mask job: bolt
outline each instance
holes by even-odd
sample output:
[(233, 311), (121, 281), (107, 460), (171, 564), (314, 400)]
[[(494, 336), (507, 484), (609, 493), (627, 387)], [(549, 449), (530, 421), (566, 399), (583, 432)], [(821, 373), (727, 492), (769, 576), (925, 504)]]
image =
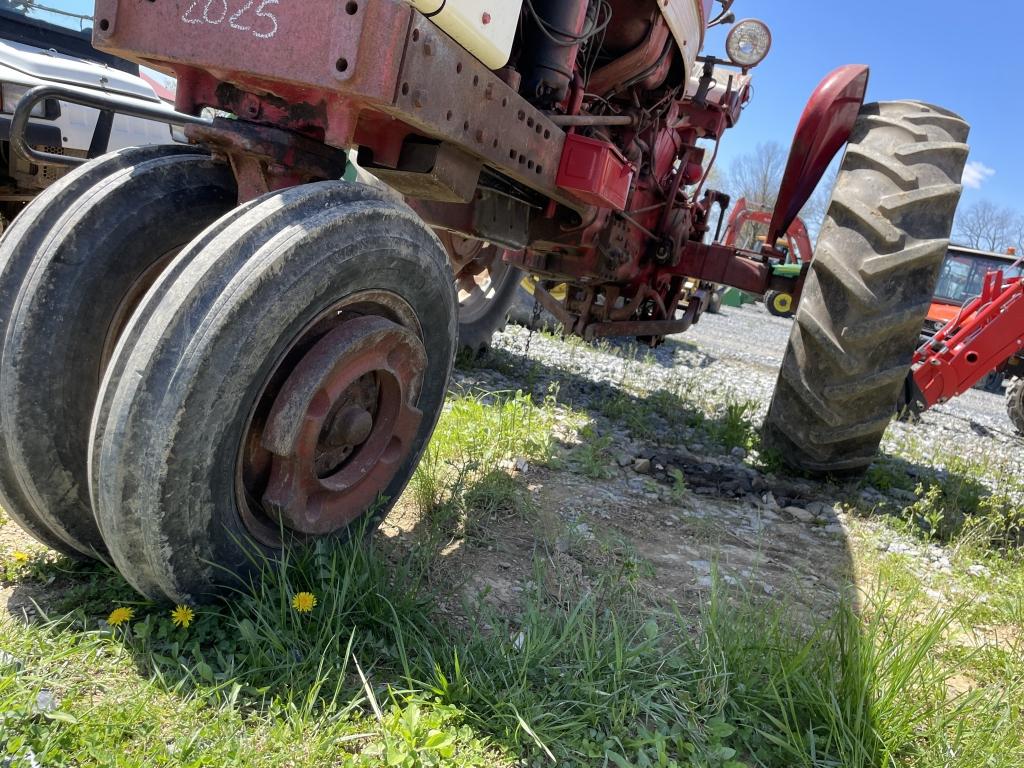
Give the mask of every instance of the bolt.
[(433, 55), (433, 47), (430, 42), (425, 42), (423, 48), (425, 56), (429, 57)]
[(412, 97), (412, 102), (415, 107), (420, 108), (424, 107), (425, 100), (421, 91), (419, 90), (415, 90)]
[(358, 406), (351, 406), (342, 410), (335, 418), (329, 431), (328, 440), (331, 445), (338, 446), (357, 446), (365, 442), (371, 434), (373, 427), (373, 418), (368, 411)]

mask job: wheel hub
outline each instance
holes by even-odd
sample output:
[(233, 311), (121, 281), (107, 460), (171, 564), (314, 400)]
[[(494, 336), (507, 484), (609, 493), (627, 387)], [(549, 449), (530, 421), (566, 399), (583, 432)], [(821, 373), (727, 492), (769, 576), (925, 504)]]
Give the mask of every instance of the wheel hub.
[(262, 499), (264, 509), (288, 528), (306, 535), (325, 535), (344, 529), (375, 503), (409, 455), (423, 415), (414, 405), (427, 361), (425, 349), (415, 334), (382, 316), (363, 316), (347, 321), (323, 337), (298, 361), (274, 400), (260, 444), (271, 454), (270, 476)]

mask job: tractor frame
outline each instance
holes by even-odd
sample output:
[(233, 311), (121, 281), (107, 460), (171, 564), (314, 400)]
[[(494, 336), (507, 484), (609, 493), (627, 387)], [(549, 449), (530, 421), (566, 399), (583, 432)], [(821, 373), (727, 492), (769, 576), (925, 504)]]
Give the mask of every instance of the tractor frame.
[[(866, 93), (868, 69), (846, 65), (830, 74), (812, 94), (798, 126), (765, 247), (749, 251), (717, 243), (710, 226), (716, 207), (725, 215), (729, 197), (705, 187), (705, 152), (698, 141), (720, 142), (751, 96), (747, 73), (723, 74), (727, 62), (704, 56), (697, 91), (675, 102), (654, 137), (651, 179), (630, 185), (639, 169), (612, 144), (577, 134), (579, 126), (628, 127), (642, 119), (636, 114), (592, 116), (581, 113), (582, 84), (574, 82), (567, 114), (546, 114), (520, 95), (515, 70), (489, 71), (433, 23), (401, 0), (309, 0), (300, 5), (207, 3), (144, 3), (96, 0), (95, 44), (101, 49), (174, 74), (178, 80), (176, 115), (161, 117), (184, 124), (187, 136), (230, 162), (239, 185), (239, 202), (308, 181), (341, 177), (350, 149), (358, 149), (360, 164), (401, 193), (429, 226), (502, 246), (507, 261), (550, 282), (573, 286), (564, 301), (554, 299), (541, 281), (535, 297), (570, 330), (585, 337), (636, 336), (656, 341), (685, 330), (700, 317), (711, 284), (728, 285), (759, 296), (774, 290), (799, 298), (806, 269), (797, 276), (774, 275), (772, 267), (786, 258), (771, 245), (788, 228), (849, 136)], [(651, 44), (606, 67), (607, 90), (657, 64), (662, 47)], [(19, 125), (39, 100), (54, 97), (122, 110), (121, 100), (50, 87), (26, 94), (15, 121)], [(17, 150), (36, 161), (56, 162), (19, 142)], [(233, 114), (235, 119), (199, 117), (206, 107)], [(507, 181), (531, 193), (526, 199), (501, 188)], [(678, 167), (669, 191), (657, 180)], [(666, 30), (654, 24), (652, 39)]]

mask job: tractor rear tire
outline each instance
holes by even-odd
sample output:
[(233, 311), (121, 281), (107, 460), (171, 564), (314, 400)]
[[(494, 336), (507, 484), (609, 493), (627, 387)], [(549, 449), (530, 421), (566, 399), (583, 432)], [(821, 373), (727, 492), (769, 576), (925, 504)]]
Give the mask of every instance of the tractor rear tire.
[[(244, 582), (264, 556), (275, 557), (292, 541), (329, 536), (344, 537), (365, 525), (379, 524), (412, 475), (442, 408), (457, 342), (456, 299), (446, 255), (434, 234), (405, 206), (362, 184), (323, 182), (271, 194), (212, 227), (183, 252), (136, 312), (107, 372), (94, 422), (90, 463), (94, 509), (113, 560), (124, 577), (143, 594), (182, 601), (205, 599), (223, 585)], [(414, 385), (404, 388), (399, 406), (420, 412), (400, 438), (384, 434), (386, 448), (370, 472), (386, 464), (372, 502), (345, 507), (345, 520), (337, 529), (311, 530), (321, 522), (317, 509), (299, 510), (310, 530), (288, 525), (294, 511), (285, 504), (269, 506), (282, 440), (319, 414), (326, 420), (333, 407), (322, 406), (321, 389), (309, 388), (306, 411), (292, 411), (295, 376), (305, 382), (312, 362), (319, 365), (347, 332), (372, 341), (381, 333), (422, 347), (422, 372)], [(316, 482), (333, 483), (333, 472), (345, 472), (347, 458), (316, 475)], [(249, 482), (266, 469), (271, 479), (254, 492)], [(401, 353), (394, 363), (386, 347), (388, 366), (408, 367)], [(274, 468), (249, 460), (270, 453)], [(369, 389), (384, 401), (384, 383)], [(378, 349), (375, 341), (361, 352), (372, 357)], [(386, 422), (379, 409), (371, 430)], [(272, 408), (265, 408), (268, 393), (276, 393)]]
[(1009, 419), (1020, 436), (1024, 436), (1024, 378), (1017, 377), (1013, 379), (1007, 390), (1006, 399), (1006, 406)]
[[(456, 275), (456, 288), (459, 310), (458, 321), (459, 347), (474, 353), (479, 353), (490, 346), (493, 336), (503, 330), (507, 324), (510, 310), (522, 277), (520, 270), (502, 259), (502, 250), (496, 246), (485, 244), (480, 251), (480, 255)], [(442, 237), (448, 251), (452, 250), (451, 239)]]
[(905, 101), (864, 105), (851, 137), (814, 255), (763, 432), (765, 447), (794, 469), (817, 475), (855, 475), (864, 472), (872, 462), (899, 399), (946, 251), (961, 188), (960, 182), (967, 157), (969, 125), (953, 113), (921, 103)]
[[(127, 149), (104, 156), (72, 172), (40, 194), (8, 228), (0, 245), (0, 335), (4, 385), (0, 420), (0, 503), (14, 520), (34, 538), (69, 557), (78, 558), (104, 553), (88, 502), (84, 472), (89, 421), (100, 374), (99, 356), (110, 325), (104, 322), (124, 302), (126, 286), (158, 256), (153, 250), (153, 232), (140, 230), (133, 218), (116, 209), (125, 205), (134, 216), (136, 200), (126, 180), (154, 165), (202, 166), (199, 197), (209, 197), (210, 159), (194, 146), (170, 145)], [(225, 206), (218, 203), (216, 212), (192, 211), (181, 221), (186, 233), (156, 232), (157, 239), (189, 239), (194, 217), (215, 217)], [(184, 204), (196, 200), (196, 189), (160, 191), (170, 203), (175, 192), (183, 192), (177, 202)], [(224, 173), (214, 170), (215, 186), (223, 186)]]

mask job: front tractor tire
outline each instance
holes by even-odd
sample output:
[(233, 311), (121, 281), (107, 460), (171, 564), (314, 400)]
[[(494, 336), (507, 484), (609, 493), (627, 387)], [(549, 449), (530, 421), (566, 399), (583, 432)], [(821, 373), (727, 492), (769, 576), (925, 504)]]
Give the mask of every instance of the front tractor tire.
[(291, 543), (346, 535), (378, 524), (409, 482), (441, 410), (457, 345), (456, 301), (446, 255), (435, 235), (401, 202), (361, 183), (321, 182), (270, 194), (221, 219), (183, 251), (136, 311), (107, 371), (94, 419), (90, 463), (93, 507), (111, 556), (124, 577), (145, 596), (183, 601), (202, 600), (224, 585), (243, 583), (261, 556), (276, 557)]
[(208, 224), (235, 206), (237, 193), (230, 169), (196, 147), (165, 146), (129, 149), (107, 155), (78, 169), (45, 191), (23, 211), (0, 245), (0, 415), (0, 494), (9, 513), (40, 541), (72, 557), (101, 556), (106, 552), (90, 506), (86, 460), (90, 423), (102, 372), (135, 304), (176, 252)]
[(804, 290), (763, 432), (765, 446), (794, 469), (817, 475), (855, 475), (864, 472), (872, 462), (895, 409), (939, 275), (961, 190), (960, 182), (968, 153), (968, 124), (951, 112), (915, 101), (865, 104), (851, 136)]

